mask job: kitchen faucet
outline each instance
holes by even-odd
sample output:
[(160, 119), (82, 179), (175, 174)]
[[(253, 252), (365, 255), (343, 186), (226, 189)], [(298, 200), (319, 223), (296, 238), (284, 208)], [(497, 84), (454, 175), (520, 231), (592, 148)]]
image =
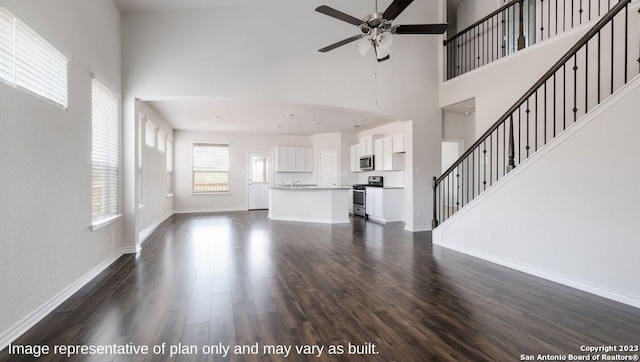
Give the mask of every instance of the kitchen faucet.
[(302, 181), (298, 180), (295, 180), (295, 182), (292, 178), (291, 183), (291, 187), (292, 187), (299, 183), (300, 182)]

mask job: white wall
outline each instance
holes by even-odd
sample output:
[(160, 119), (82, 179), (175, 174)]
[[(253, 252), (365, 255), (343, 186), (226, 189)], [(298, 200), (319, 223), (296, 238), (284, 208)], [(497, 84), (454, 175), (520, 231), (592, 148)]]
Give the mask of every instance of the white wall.
[(457, 31), (458, 33), (482, 18), (494, 11), (499, 7), (498, 2), (500, 1), (488, 0), (467, 0), (460, 3), (456, 13), (457, 17), (456, 21)]
[[(144, 142), (144, 128), (141, 136), (142, 144), (140, 148), (142, 155), (143, 174), (142, 193), (142, 207), (138, 208), (137, 225), (137, 229), (139, 233), (148, 234), (158, 223), (162, 221), (173, 212), (173, 197), (168, 197), (167, 162), (167, 153), (159, 151), (157, 147), (153, 148), (146, 146)], [(137, 109), (139, 114), (143, 114), (146, 119), (151, 121), (170, 138), (173, 138), (173, 131), (166, 121), (144, 102), (138, 102)]]
[[(174, 166), (175, 176), (174, 208), (176, 212), (226, 211), (233, 210), (248, 210), (248, 156), (250, 152), (271, 153), (275, 158), (275, 146), (304, 146), (311, 147), (310, 136), (298, 136), (234, 133), (222, 133), (174, 130), (175, 162)], [(192, 146), (194, 141), (209, 141), (230, 142), (230, 150), (229, 193), (219, 194), (192, 194)], [(303, 180), (303, 183), (316, 183), (313, 174), (288, 173), (284, 174), (274, 174), (274, 183), (289, 182), (292, 177), (296, 180)]]
[[(317, 49), (354, 34), (354, 27), (314, 12), (317, 3), (292, 0), (281, 0), (276, 3), (241, 5), (204, 10), (167, 13), (129, 14), (124, 16), (123, 58), (126, 101), (125, 115), (129, 133), (133, 132), (130, 125), (134, 116), (133, 97), (145, 100), (176, 96), (215, 96), (274, 100), (339, 107), (382, 114), (395, 118), (414, 121), (413, 139), (407, 142), (417, 156), (407, 173), (410, 183), (404, 185), (416, 201), (409, 214), (411, 229), (428, 229), (430, 224), (429, 212), (431, 203), (430, 178), (440, 171), (440, 142), (441, 114), (437, 103), (438, 65), (442, 36), (404, 36), (395, 38), (391, 61), (377, 64), (373, 57), (361, 57), (352, 45), (324, 54), (318, 53)], [(433, 2), (413, 2), (410, 8), (398, 17), (397, 24), (439, 22), (440, 4)], [(369, 4), (331, 0), (326, 4), (351, 14), (363, 14), (372, 11)], [(128, 184), (134, 183), (132, 175), (124, 175)], [(379, 7), (386, 7), (391, 1), (381, 1)], [(127, 203), (136, 197), (128, 194)], [(125, 135), (130, 143), (132, 137)]]
[(640, 280), (637, 276), (637, 258), (640, 253), (640, 229), (639, 218), (640, 191), (637, 186), (640, 175), (640, 145), (637, 140), (640, 130), (637, 114), (637, 101), (640, 97), (640, 77), (623, 90), (629, 94), (619, 94), (607, 101), (557, 139), (553, 145), (540, 152), (513, 171), (496, 185), (434, 230), (434, 243), (626, 303), (640, 308)]
[(91, 233), (91, 73), (95, 73), (98, 78), (114, 92), (121, 93), (120, 42), (120, 14), (111, 0), (81, 0), (36, 1), (6, 0), (1, 2), (64, 53), (71, 57), (68, 69), (69, 106), (66, 110), (25, 92), (0, 83), (0, 188), (0, 288), (0, 349), (59, 303), (81, 284), (122, 253), (121, 220)]

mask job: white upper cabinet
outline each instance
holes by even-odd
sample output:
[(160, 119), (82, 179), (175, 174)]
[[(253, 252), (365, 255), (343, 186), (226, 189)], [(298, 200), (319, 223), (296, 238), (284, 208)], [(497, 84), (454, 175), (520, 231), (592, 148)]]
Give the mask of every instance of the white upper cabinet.
[(281, 146), (276, 148), (276, 172), (296, 172), (312, 173), (314, 168), (313, 148), (309, 147), (285, 147)]
[(353, 172), (359, 172), (361, 171), (359, 167), (360, 149), (360, 144), (350, 145), (350, 171)]
[(404, 134), (400, 134), (392, 136), (392, 145), (393, 153), (402, 153), (406, 152), (405, 141), (405, 139)]

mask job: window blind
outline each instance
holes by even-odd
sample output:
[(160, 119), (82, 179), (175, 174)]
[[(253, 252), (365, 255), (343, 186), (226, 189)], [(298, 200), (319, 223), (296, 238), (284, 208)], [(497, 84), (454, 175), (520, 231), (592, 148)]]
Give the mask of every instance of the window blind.
[(173, 140), (167, 137), (166, 158), (167, 181), (167, 194), (169, 195), (173, 194)]
[(167, 149), (166, 153), (167, 167), (167, 172), (173, 172), (173, 142), (174, 141), (169, 138), (167, 140)]
[(166, 145), (167, 137), (165, 133), (161, 130), (159, 130), (158, 133), (158, 137), (157, 148), (159, 152), (166, 152)]
[(226, 192), (229, 190), (228, 185), (229, 158), (229, 148), (228, 144), (211, 143), (193, 143), (193, 193), (214, 192)]
[(107, 218), (117, 215), (119, 210), (119, 98), (100, 83), (95, 78), (92, 82), (92, 214), (94, 223), (98, 222), (103, 218)]
[(20, 87), (52, 101), (66, 108), (68, 104), (67, 95), (67, 58), (32, 29), (5, 9), (0, 7), (0, 77), (16, 87)]
[(152, 148), (156, 148), (157, 134), (157, 127), (154, 123), (150, 121), (146, 121), (145, 128), (145, 141), (146, 145)]
[(15, 86), (15, 76), (14, 70), (15, 66), (14, 61), (14, 17), (3, 8), (0, 6), (0, 77)]

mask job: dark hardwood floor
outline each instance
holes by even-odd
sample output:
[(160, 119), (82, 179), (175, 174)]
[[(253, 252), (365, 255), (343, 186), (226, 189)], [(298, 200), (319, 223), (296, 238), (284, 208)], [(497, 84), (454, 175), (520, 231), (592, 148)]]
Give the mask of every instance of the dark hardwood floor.
[[(377, 361), (518, 361), (531, 355), (586, 355), (581, 347), (640, 345), (640, 310), (431, 245), (430, 233), (407, 233), (398, 222), (384, 227), (356, 217), (352, 224), (326, 225), (269, 221), (264, 211), (172, 216), (151, 235), (138, 256), (125, 255), (14, 343), (14, 345), (84, 346), (150, 347), (148, 354), (75, 354), (72, 360), (113, 361), (147, 360), (208, 361), (242, 360)], [(33, 360), (28, 356), (9, 355), (7, 350), (0, 353), (0, 361)], [(49, 354), (39, 360), (67, 360), (66, 356)], [(154, 354), (152, 349), (165, 344), (165, 354)], [(234, 353), (234, 346), (246, 346), (245, 354)], [(288, 358), (275, 354), (290, 347)], [(170, 348), (180, 348), (181, 354), (170, 356)], [(264, 353), (267, 345), (274, 345), (273, 354)], [(231, 347), (225, 358), (221, 348)], [(313, 346), (323, 347), (320, 354)], [(295, 350), (307, 346), (308, 350)]]

